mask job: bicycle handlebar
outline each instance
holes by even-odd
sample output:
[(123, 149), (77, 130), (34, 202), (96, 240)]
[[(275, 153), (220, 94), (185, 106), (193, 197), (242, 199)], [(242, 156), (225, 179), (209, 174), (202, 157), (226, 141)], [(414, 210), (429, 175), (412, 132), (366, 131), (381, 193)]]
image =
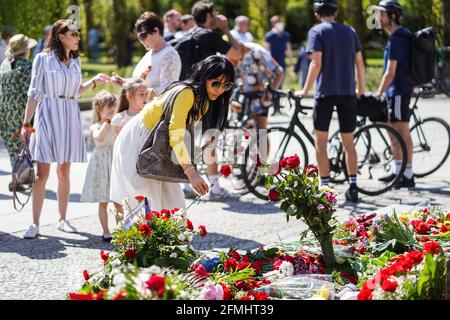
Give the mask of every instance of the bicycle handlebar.
[(296, 109), (301, 113), (306, 115), (307, 113), (302, 110), (311, 110), (314, 108), (305, 106), (304, 107), (301, 103), (302, 98), (303, 100), (303, 96), (299, 96), (295, 95), (295, 91), (292, 88), (286, 91), (284, 90), (275, 89), (271, 88), (270, 83), (266, 81), (265, 86), (265, 92), (268, 93), (272, 94), (275, 98), (272, 100), (277, 101), (282, 97), (286, 97), (289, 101), (292, 100), (294, 101)]

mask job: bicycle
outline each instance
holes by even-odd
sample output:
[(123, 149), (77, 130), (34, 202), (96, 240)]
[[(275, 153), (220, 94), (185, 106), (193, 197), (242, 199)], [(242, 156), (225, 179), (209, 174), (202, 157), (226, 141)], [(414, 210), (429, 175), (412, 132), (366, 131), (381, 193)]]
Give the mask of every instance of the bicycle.
[[(405, 143), (399, 133), (392, 127), (387, 124), (378, 122), (366, 124), (367, 117), (358, 117), (354, 139), (358, 157), (358, 176), (357, 191), (372, 196), (379, 195), (392, 189), (402, 176), (406, 167), (407, 151)], [(283, 157), (296, 154), (300, 157), (303, 167), (309, 163), (309, 156), (304, 142), (297, 131), (314, 147), (314, 138), (301, 122), (300, 115), (306, 115), (308, 110), (314, 109), (301, 104), (302, 98), (294, 96), (294, 91), (271, 90), (267, 85), (267, 89), (273, 96), (273, 106), (285, 107), (281, 102), (282, 97), (287, 100), (290, 108), (295, 107), (293, 115), (287, 128), (283, 127), (272, 127), (268, 129), (265, 136), (257, 135), (250, 141), (250, 146), (246, 149), (244, 162), (241, 166), (244, 180), (249, 191), (261, 199), (267, 199), (269, 186), (258, 180), (258, 174), (254, 173), (260, 171), (259, 159), (276, 166)], [(337, 138), (339, 133), (334, 133), (329, 140), (330, 176), (333, 183), (342, 183), (346, 181), (348, 176), (345, 161), (345, 156), (342, 143)], [(392, 171), (394, 158), (391, 148), (391, 141), (398, 143), (402, 161), (400, 171), (392, 181), (384, 182), (378, 180)], [(274, 183), (278, 181), (275, 176)]]
[(413, 142), (413, 162), (421, 164), (413, 167), (413, 172), (416, 177), (425, 177), (437, 171), (446, 161), (450, 153), (450, 127), (448, 123), (442, 119), (437, 117), (430, 117), (422, 119), (418, 113), (418, 102), (424, 92), (426, 92), (427, 88), (421, 87), (416, 95), (414, 103), (410, 109), (411, 113), (412, 125), (410, 129), (411, 135)]

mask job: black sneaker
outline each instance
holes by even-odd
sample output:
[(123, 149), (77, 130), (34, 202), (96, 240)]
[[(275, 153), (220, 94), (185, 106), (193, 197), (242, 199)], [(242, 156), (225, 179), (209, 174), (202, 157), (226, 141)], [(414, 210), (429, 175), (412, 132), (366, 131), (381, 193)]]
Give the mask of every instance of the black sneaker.
[(388, 183), (393, 181), (393, 180), (398, 176), (393, 173), (390, 173), (392, 174), (379, 178), (378, 180), (382, 182)]
[(395, 189), (406, 188), (413, 188), (415, 187), (415, 183), (414, 176), (410, 179), (407, 178), (403, 175), (395, 185), (394, 187)]
[(354, 188), (350, 187), (346, 192), (345, 194), (347, 202), (348, 201), (350, 201), (355, 203), (359, 201), (358, 192), (356, 188)]

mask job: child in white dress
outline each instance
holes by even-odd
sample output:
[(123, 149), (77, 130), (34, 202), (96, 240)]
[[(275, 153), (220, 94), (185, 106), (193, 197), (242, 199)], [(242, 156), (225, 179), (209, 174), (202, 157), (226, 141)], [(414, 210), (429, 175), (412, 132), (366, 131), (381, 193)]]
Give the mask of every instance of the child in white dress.
[(146, 83), (142, 80), (133, 78), (128, 80), (124, 82), (123, 87), (120, 98), (118, 102), (114, 117), (112, 118), (111, 123), (114, 128), (116, 134), (118, 135), (123, 127), (130, 119), (141, 111), (146, 103), (148, 99), (148, 95)]
[(107, 206), (110, 201), (110, 179), (113, 147), (116, 134), (111, 124), (111, 120), (116, 102), (116, 97), (107, 91), (102, 89), (95, 97), (93, 104), (93, 123), (90, 129), (90, 139), (94, 139), (95, 148), (89, 161), (85, 181), (81, 198), (81, 202), (86, 202), (99, 203), (98, 212), (103, 231), (102, 239), (107, 242), (111, 241), (111, 235), (108, 226)]

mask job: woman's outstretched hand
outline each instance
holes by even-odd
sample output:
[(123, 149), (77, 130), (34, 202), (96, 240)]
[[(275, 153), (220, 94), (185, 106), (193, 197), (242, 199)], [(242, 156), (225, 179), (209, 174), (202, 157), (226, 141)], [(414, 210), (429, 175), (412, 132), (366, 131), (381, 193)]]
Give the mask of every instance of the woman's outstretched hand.
[(189, 180), (192, 187), (196, 192), (202, 196), (206, 195), (208, 193), (209, 189), (208, 185), (207, 184), (201, 176), (197, 173), (193, 174), (195, 175), (189, 176)]
[(117, 85), (122, 86), (124, 82), (124, 79), (118, 75), (116, 73), (112, 72), (112, 76), (110, 78), (112, 82), (112, 83)]
[(112, 80), (109, 76), (102, 73), (98, 73), (93, 79), (94, 81), (102, 83), (108, 84), (112, 82)]

